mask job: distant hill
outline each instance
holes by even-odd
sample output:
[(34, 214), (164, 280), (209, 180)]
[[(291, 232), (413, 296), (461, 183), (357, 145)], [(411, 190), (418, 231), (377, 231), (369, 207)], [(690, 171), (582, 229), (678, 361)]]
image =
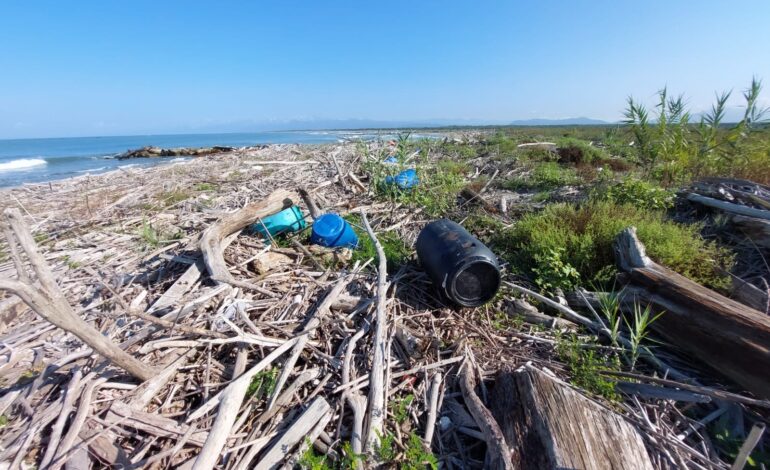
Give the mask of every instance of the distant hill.
[(611, 124), (610, 122), (584, 117), (575, 117), (577, 118), (553, 119), (539, 119), (517, 120), (510, 123), (510, 125), (517, 126), (553, 126), (576, 125), (606, 125)]

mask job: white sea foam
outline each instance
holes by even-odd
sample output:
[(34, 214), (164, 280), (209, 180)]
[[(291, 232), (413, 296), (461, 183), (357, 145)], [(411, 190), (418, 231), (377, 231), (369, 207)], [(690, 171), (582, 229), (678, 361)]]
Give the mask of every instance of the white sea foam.
[(47, 164), (45, 160), (41, 158), (26, 158), (22, 159), (19, 159), (6, 162), (0, 164), (0, 172), (8, 171), (23, 170), (39, 166), (43, 166)]
[(107, 168), (105, 167), (100, 167), (96, 168), (83, 170), (76, 171), (79, 173), (85, 173), (98, 172), (103, 170)]
[(127, 164), (125, 165), (120, 165), (119, 168), (123, 169), (135, 167), (139, 166), (139, 164)]

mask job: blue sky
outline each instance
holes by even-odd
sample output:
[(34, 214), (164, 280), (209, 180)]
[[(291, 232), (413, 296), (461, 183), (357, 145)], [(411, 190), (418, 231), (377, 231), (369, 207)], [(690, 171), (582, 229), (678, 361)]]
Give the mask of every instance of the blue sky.
[(259, 127), (262, 122), (300, 119), (448, 120), (453, 121), (504, 122), (517, 119), (585, 116), (613, 121), (619, 119), (628, 94), (648, 101), (663, 84), (675, 92), (686, 92), (693, 110), (709, 107), (715, 90), (743, 89), (754, 74), (770, 84), (770, 1), (569, 1), (379, 2), (261, 2), (129, 1), (38, 2), (33, 0), (0, 2), (0, 138), (183, 132)]

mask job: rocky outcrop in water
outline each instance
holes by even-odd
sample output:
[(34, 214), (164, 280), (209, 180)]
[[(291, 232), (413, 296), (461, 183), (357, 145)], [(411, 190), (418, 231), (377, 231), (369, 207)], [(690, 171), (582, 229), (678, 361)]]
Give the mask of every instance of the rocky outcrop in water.
[(190, 156), (194, 157), (213, 154), (230, 152), (234, 150), (234, 147), (222, 146), (218, 146), (198, 148), (189, 148), (185, 147), (175, 148), (163, 148), (152, 146), (148, 146), (137, 149), (129, 150), (116, 156), (115, 158), (121, 160), (137, 158), (156, 158), (169, 157)]

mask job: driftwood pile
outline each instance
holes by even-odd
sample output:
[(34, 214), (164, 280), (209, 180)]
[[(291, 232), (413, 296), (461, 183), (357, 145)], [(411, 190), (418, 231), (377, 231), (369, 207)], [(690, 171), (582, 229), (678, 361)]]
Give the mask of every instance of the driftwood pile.
[[(0, 414), (7, 420), (0, 430), (0, 462), (12, 468), (293, 468), (311, 453), (325, 454), (329, 465), (360, 467), (411, 465), (450, 468), (728, 468), (702, 429), (720, 417), (730, 416), (735, 429), (757, 422), (735, 461), (739, 466), (759, 440), (768, 408), (761, 377), (743, 380), (748, 371), (729, 372), (738, 354), (726, 354), (717, 368), (760, 398), (728, 391), (671, 355), (643, 353), (650, 374), (615, 375), (625, 400), (610, 406), (567, 384), (568, 371), (553, 352), (562, 334), (582, 326), (600, 337), (608, 330), (592, 309), (592, 294), (581, 292), (567, 304), (508, 281), (505, 300), (476, 309), (457, 310), (440, 303), (423, 271), (412, 261), (390, 272), (379, 237), (393, 231), (410, 247), (427, 219), (412, 208), (373, 199), (362, 163), (365, 158), (382, 158), (388, 151), (384, 144), (370, 142), (365, 156), (355, 144), (311, 147), (279, 146), (240, 150), (149, 170), (130, 170), (8, 190), (3, 220), (8, 258), (0, 267), (0, 288), (14, 295), (1, 296), (0, 367)], [(290, 204), (299, 204), (305, 213), (333, 212), (359, 215), (378, 256), (354, 262), (308, 245), (303, 234), (272, 243), (247, 234), (244, 228)], [(517, 298), (511, 314), (525, 322), (499, 327), (499, 314), (516, 290), (541, 303), (540, 310)], [(627, 264), (631, 271), (665, 268)], [(471, 196), (484, 202), (486, 186)], [(695, 323), (685, 336), (702, 327)]]

